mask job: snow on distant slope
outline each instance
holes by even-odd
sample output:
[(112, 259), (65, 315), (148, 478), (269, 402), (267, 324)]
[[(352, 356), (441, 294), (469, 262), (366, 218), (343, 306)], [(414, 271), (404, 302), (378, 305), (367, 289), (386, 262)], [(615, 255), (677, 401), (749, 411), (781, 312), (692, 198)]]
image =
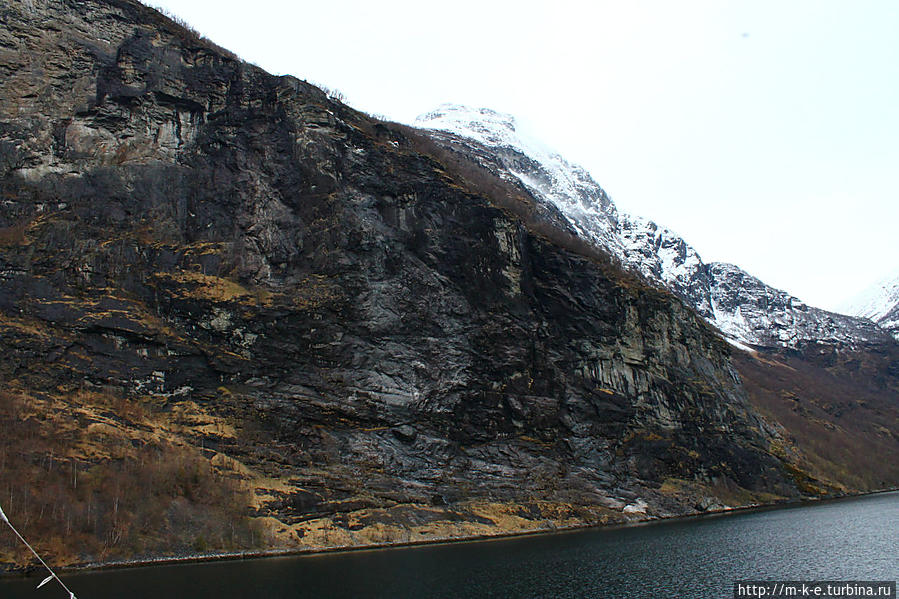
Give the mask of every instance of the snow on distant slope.
[(885, 333), (868, 320), (830, 312), (810, 306), (786, 292), (769, 286), (732, 264), (720, 263), (709, 263), (710, 289), (713, 317), (709, 320), (727, 335), (743, 342), (759, 346), (797, 347), (809, 342), (821, 342), (831, 344), (852, 345), (885, 339)]
[(576, 233), (614, 255), (626, 266), (680, 296), (728, 337), (746, 345), (795, 347), (804, 343), (819, 341), (851, 345), (884, 339), (885, 333), (867, 320), (835, 314), (811, 307), (785, 292), (770, 287), (733, 265), (703, 262), (698, 253), (676, 233), (647, 219), (619, 213), (613, 201), (582, 167), (570, 163), (540, 142), (521, 134), (513, 116), (486, 109), (446, 104), (417, 118), (415, 126), (430, 130), (435, 139), (445, 143), (508, 179), (518, 180), (538, 199), (556, 208)]
[(842, 306), (843, 310), (847, 313), (877, 321), (883, 317), (899, 304), (899, 270), (891, 275), (879, 281)]
[(843, 306), (843, 310), (848, 314), (870, 319), (892, 333), (899, 340), (899, 270), (865, 290), (855, 298)]

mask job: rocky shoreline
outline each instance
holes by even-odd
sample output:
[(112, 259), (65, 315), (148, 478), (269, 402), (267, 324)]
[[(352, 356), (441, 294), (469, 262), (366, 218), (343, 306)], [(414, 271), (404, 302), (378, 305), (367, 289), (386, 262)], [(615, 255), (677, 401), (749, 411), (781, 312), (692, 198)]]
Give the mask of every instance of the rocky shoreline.
[[(618, 522), (598, 525), (590, 523), (540, 527), (528, 530), (465, 536), (450, 536), (414, 541), (402, 541), (314, 548), (283, 548), (161, 557), (103, 562), (94, 562), (55, 568), (59, 572), (67, 573), (173, 565), (297, 556), (305, 556), (449, 544), (468, 543), (562, 533), (568, 533), (594, 529), (612, 529), (672, 521), (686, 521), (708, 517), (715, 517), (748, 512), (798, 507), (888, 493), (899, 492), (899, 487), (895, 487), (867, 492), (848, 493), (826, 497), (806, 497), (799, 499), (793, 498), (771, 503), (730, 506), (680, 515), (637, 517)], [(45, 572), (39, 566), (0, 571), (0, 577), (28, 577)]]

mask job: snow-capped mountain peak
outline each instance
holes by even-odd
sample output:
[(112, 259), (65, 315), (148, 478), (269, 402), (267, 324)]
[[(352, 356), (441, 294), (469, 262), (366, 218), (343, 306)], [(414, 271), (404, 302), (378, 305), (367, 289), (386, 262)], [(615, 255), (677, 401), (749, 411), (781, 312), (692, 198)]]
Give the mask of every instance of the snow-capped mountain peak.
[(604, 247), (615, 246), (615, 255), (620, 253), (620, 243), (614, 232), (618, 221), (616, 206), (605, 192), (582, 167), (572, 164), (541, 142), (519, 130), (515, 118), (510, 115), (483, 108), (474, 108), (446, 103), (435, 110), (417, 117), (414, 125), (420, 128), (443, 132), (473, 141), (491, 150), (502, 163), (504, 169), (538, 197), (556, 206), (580, 235)]
[(424, 114), (417, 117), (415, 123), (418, 127), (433, 129), (438, 129), (463, 135), (488, 146), (505, 145), (515, 147), (523, 147), (521, 135), (516, 131), (516, 119), (512, 115), (495, 111), (487, 108), (471, 108), (466, 106), (451, 104), (442, 104), (435, 110)]

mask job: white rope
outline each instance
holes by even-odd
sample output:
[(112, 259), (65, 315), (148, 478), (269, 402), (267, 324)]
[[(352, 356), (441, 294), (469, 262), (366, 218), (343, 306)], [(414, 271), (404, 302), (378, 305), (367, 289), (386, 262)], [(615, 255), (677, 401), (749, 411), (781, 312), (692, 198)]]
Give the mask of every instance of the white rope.
[[(8, 525), (12, 529), (15, 534), (37, 558), (50, 574), (50, 577), (58, 581), (61, 586), (69, 593), (69, 599), (77, 599), (73, 592), (69, 589), (27, 541), (18, 531), (9, 520), (0, 505), (0, 519)], [(38, 587), (43, 586), (50, 579), (48, 578), (43, 581)]]

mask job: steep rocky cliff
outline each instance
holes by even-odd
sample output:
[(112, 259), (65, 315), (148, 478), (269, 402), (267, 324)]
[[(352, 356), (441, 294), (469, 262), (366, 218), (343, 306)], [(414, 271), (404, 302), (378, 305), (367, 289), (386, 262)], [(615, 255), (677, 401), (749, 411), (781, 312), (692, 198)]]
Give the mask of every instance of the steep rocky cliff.
[(899, 451), (899, 346), (889, 334), (897, 298), (895, 281), (889, 278), (861, 297), (848, 317), (809, 306), (787, 292), (772, 288), (733, 264), (705, 263), (695, 250), (676, 233), (647, 219), (618, 213), (614, 203), (588, 173), (517, 130), (514, 118), (491, 110), (445, 105), (416, 119), (438, 145), (460, 160), (478, 164), (508, 182), (521, 185), (533, 194), (548, 217), (585, 241), (610, 253), (623, 266), (650, 284), (669, 290), (689, 304), (735, 346), (736, 365), (752, 404), (771, 421), (781, 425), (791, 445), (802, 452), (818, 476), (861, 488), (889, 486), (899, 473), (891, 457)]
[[(2, 448), (2, 506), (55, 561), (65, 563), (239, 549), (314, 548), (493, 534), (688, 513), (713, 507), (814, 495), (840, 489), (840, 481), (816, 480), (779, 426), (765, 420), (748, 404), (725, 342), (684, 302), (619, 270), (539, 206), (526, 190), (444, 159), (415, 131), (370, 119), (293, 77), (275, 77), (239, 60), (132, 0), (13, 0), (0, 8), (0, 320)], [(23, 562), (13, 539), (0, 537), (3, 562)]]

